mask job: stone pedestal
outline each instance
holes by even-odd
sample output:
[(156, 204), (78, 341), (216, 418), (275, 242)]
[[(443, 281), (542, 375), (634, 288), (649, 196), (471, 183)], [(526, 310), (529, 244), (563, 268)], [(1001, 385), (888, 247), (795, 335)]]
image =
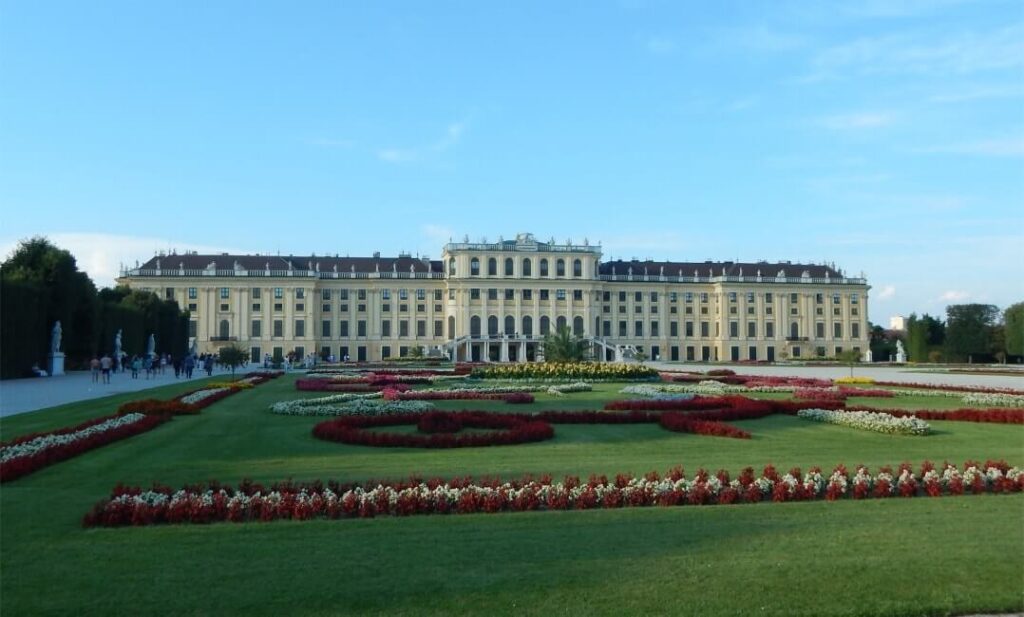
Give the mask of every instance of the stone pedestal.
[(907, 362), (907, 358), (905, 354), (902, 352), (897, 352), (895, 360), (896, 363), (903, 364)]
[(65, 374), (64, 367), (65, 354), (61, 352), (50, 353), (48, 357), (48, 370), (50, 376), (57, 376)]

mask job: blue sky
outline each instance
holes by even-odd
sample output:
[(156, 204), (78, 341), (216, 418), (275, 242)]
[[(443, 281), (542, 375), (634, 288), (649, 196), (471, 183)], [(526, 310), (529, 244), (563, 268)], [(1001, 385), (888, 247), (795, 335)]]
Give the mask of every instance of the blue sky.
[(1024, 299), (1024, 8), (1020, 1), (721, 2), (695, 3), (624, 0), (617, 2), (455, 3), (5, 2), (0, 7), (0, 245), (5, 254), (20, 237), (43, 233), (72, 250), (97, 281), (109, 284), (120, 261), (144, 260), (161, 248), (345, 254), (420, 252), (436, 257), (447, 238), (511, 236), (518, 231), (602, 243), (606, 257), (833, 261), (851, 273), (866, 272), (872, 286), (871, 318), (883, 324), (895, 313), (942, 312), (949, 302), (978, 301), (1004, 305)]

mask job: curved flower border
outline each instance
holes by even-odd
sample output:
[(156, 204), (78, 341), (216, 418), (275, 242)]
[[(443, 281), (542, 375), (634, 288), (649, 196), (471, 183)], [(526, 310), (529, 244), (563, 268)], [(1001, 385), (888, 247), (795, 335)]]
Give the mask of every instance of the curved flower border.
[(551, 476), (526, 476), (516, 480), (462, 478), (369, 483), (364, 485), (332, 481), (297, 484), (290, 481), (266, 487), (246, 481), (238, 489), (215, 483), (208, 486), (188, 486), (176, 491), (166, 487), (143, 488), (116, 486), (110, 497), (96, 504), (82, 519), (83, 527), (113, 527), (164, 524), (205, 524), (224, 521), (239, 522), (356, 518), (423, 515), (602, 509), (634, 507), (743, 504), (748, 503), (854, 499), (1018, 493), (1024, 491), (1024, 472), (1002, 461), (966, 462), (961, 469), (946, 462), (940, 469), (926, 460), (916, 475), (908, 462), (895, 469), (883, 466), (875, 475), (861, 465), (852, 476), (844, 465), (837, 465), (828, 476), (816, 467), (803, 474), (797, 467), (782, 475), (770, 464), (758, 476), (750, 466), (733, 479), (725, 469), (712, 474), (700, 468), (691, 480), (679, 466), (662, 476), (654, 471), (639, 477), (621, 473), (612, 479), (594, 474), (585, 482), (571, 475), (556, 483)]
[(359, 418), (349, 417), (320, 423), (313, 428), (313, 435), (320, 439), (350, 444), (380, 447), (448, 448), (510, 445), (547, 440), (554, 436), (554, 430), (547, 422), (518, 415), (497, 414), (484, 412), (454, 412), (447, 415), (463, 427), (471, 428), (492, 429), (487, 433), (456, 434), (446, 433), (418, 434), (405, 434), (369, 431), (364, 429), (418, 424), (423, 414), (408, 414)]

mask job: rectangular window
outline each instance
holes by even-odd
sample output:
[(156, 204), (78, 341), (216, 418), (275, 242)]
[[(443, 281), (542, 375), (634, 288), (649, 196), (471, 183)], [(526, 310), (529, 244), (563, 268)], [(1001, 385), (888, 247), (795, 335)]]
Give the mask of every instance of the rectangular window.
[(338, 295), (340, 300), (347, 301), (349, 298), (349, 293), (347, 289), (342, 289), (338, 291)]
[(220, 288), (220, 298), (223, 299), (229, 299), (230, 295), (230, 291), (228, 287), (224, 287)]
[(609, 291), (604, 291), (602, 295), (604, 302), (608, 302), (612, 301), (610, 299), (611, 295)]
[(454, 289), (449, 289), (448, 298), (452, 301), (456, 299), (456, 290)]
[(578, 289), (574, 290), (573, 291), (573, 300), (576, 301), (582, 301), (583, 299), (583, 291)]
[(856, 293), (852, 293), (850, 296), (850, 303), (854, 305), (858, 304), (859, 302), (859, 295)]
[(686, 346), (686, 361), (695, 361), (695, 346)]
[(621, 337), (625, 337), (628, 335), (627, 330), (627, 322), (623, 320), (618, 321), (618, 335)]
[(821, 322), (816, 322), (816, 338), (820, 339), (825, 337), (825, 324)]
[(391, 296), (391, 290), (389, 289), (382, 289), (381, 292), (381, 296), (382, 300), (390, 300)]
[(642, 302), (642, 292), (635, 292), (634, 295), (634, 301), (637, 302)]
[(257, 312), (257, 313), (261, 311), (261, 304), (259, 303), (253, 303), (252, 306), (252, 312)]
[(197, 337), (197, 321), (190, 319), (188, 327), (188, 337)]
[(702, 337), (706, 338), (710, 336), (710, 323), (706, 321), (702, 321), (700, 324), (700, 328), (701, 336)]
[(349, 320), (341, 320), (339, 323), (339, 337), (349, 337)]
[(404, 338), (409, 336), (409, 324), (408, 320), (399, 320), (399, 336)]
[(251, 323), (251, 338), (261, 338), (261, 320), (253, 320)]
[(192, 300), (197, 299), (197, 288), (193, 287), (189, 287), (188, 290), (188, 299)]
[(602, 326), (602, 335), (606, 337), (611, 337), (611, 321), (603, 321)]
[(367, 293), (366, 289), (359, 289), (357, 292), (357, 299), (361, 301), (365, 301), (367, 297)]
[(634, 328), (634, 337), (643, 337), (643, 321), (635, 321)]
[(399, 312), (403, 313), (408, 312), (408, 304), (404, 303), (399, 305)]
[(426, 305), (424, 304), (417, 304), (416, 307), (416, 311), (419, 312), (425, 312), (426, 310)]
[(834, 307), (833, 310), (833, 315), (836, 316), (841, 316), (841, 308), (839, 307)]
[(757, 346), (748, 346), (748, 360), (753, 361), (757, 360)]
[(250, 295), (251, 295), (251, 299), (256, 300), (261, 299), (261, 288), (256, 287), (258, 288), (251, 288)]
[(173, 300), (174, 298), (174, 288), (168, 287), (166, 288), (165, 289), (165, 299), (168, 300)]
[(556, 300), (560, 301), (564, 301), (566, 298), (566, 290), (564, 289), (557, 289), (556, 292)]
[(283, 288), (279, 287), (275, 287), (273, 291), (273, 295), (275, 299), (282, 299), (283, 297)]
[(676, 303), (678, 299), (678, 293), (676, 292), (669, 292), (668, 297), (669, 295), (669, 302), (672, 303)]
[(228, 304), (220, 304), (219, 307), (221, 312), (226, 312), (230, 310)]
[(505, 300), (514, 300), (514, 289), (506, 289), (505, 288), (504, 295)]
[(283, 337), (283, 320), (273, 320), (273, 337)]
[(685, 321), (685, 328), (684, 332), (686, 337), (694, 337), (694, 321)]
[(842, 338), (842, 323), (834, 323), (833, 326), (834, 326), (833, 330), (834, 330), (833, 334), (834, 338), (838, 339)]
[(756, 338), (756, 322), (750, 321), (752, 322), (747, 322), (747, 338)]
[(859, 323), (851, 323), (851, 338), (856, 339), (860, 339), (860, 330)]
[(331, 335), (331, 320), (323, 320), (322, 323), (321, 336), (328, 339)]
[(478, 288), (471, 288), (470, 291), (470, 299), (473, 300), (479, 300), (480, 298), (480, 289)]
[(773, 303), (773, 293), (771, 292), (766, 292), (764, 295), (764, 300), (766, 304), (769, 304)]
[(426, 337), (426, 320), (417, 320), (417, 330), (416, 337)]
[(658, 300), (658, 292), (650, 292), (650, 302), (654, 303), (659, 301)]
[(659, 322), (655, 321), (650, 322), (650, 332), (652, 337), (659, 337)]
[(322, 300), (325, 301), (329, 301), (331, 298), (331, 290), (329, 289), (323, 289), (321, 292)]
[(381, 325), (381, 333), (382, 337), (391, 337), (391, 320), (382, 320)]
[(541, 289), (540, 292), (540, 300), (543, 301), (548, 301), (549, 299), (549, 290), (547, 289)]
[(774, 338), (774, 322), (765, 322), (765, 338)]
[(678, 335), (678, 322), (673, 321), (671, 322), (670, 323), (670, 336), (673, 337), (677, 337)]
[(367, 329), (366, 324), (368, 323), (364, 320), (357, 320), (357, 337), (366, 337), (366, 333)]
[(433, 297), (434, 301), (441, 301), (443, 298), (443, 290), (439, 289), (435, 289), (434, 291), (433, 289)]
[(525, 301), (531, 301), (532, 299), (532, 290), (530, 289), (526, 289), (522, 290), (522, 299)]
[(328, 304), (322, 304), (322, 312), (328, 313), (331, 312), (331, 304), (327, 303)]
[(734, 303), (737, 301), (737, 292), (732, 291), (734, 292), (728, 292), (728, 298), (729, 302)]
[(443, 337), (443, 320), (434, 320), (433, 335), (435, 338), (439, 338)]
[(823, 304), (824, 302), (824, 294), (822, 293), (816, 293), (815, 296), (815, 303), (818, 304)]
[(283, 303), (274, 303), (273, 308), (274, 312), (283, 312)]
[(391, 347), (388, 345), (384, 345), (381, 349), (382, 358), (389, 358), (391, 355)]
[(790, 296), (790, 303), (792, 304), (796, 304), (799, 300), (798, 294), (796, 293), (791, 293)]
[(403, 301), (408, 300), (408, 293), (407, 289), (402, 288), (404, 289), (399, 289), (399, 299)]
[(841, 302), (841, 297), (839, 293), (835, 292), (834, 292), (832, 296), (832, 300), (833, 304), (840, 304)]
[(296, 299), (304, 299), (305, 297), (305, 289), (303, 288), (297, 288), (295, 291), (295, 295)]
[(360, 303), (361, 304), (357, 304), (357, 312), (365, 313), (366, 311), (366, 304)]
[(298, 312), (302, 312), (305, 310), (304, 305), (304, 303), (296, 303), (295, 306), (295, 310)]
[(738, 335), (739, 329), (739, 323), (735, 321), (731, 321), (729, 324), (729, 334), (730, 338), (738, 338), (739, 334)]
[(686, 303), (692, 303), (694, 295), (693, 292), (685, 292), (684, 297)]
[(341, 304), (340, 307), (339, 306), (341, 312), (348, 312), (349, 310), (349, 305), (347, 304)]
[(295, 319), (295, 337), (305, 337), (305, 319)]
[(487, 290), (487, 294), (488, 300), (497, 300), (498, 298), (498, 290), (495, 288), (490, 288)]
[(626, 292), (624, 291), (620, 291), (618, 295), (619, 295), (619, 302), (625, 302), (626, 300)]
[(709, 294), (707, 292), (704, 292), (700, 293), (700, 302), (703, 303), (707, 303), (709, 298)]
[(753, 303), (755, 300), (755, 296), (754, 292), (747, 292), (746, 295), (746, 301), (749, 303)]

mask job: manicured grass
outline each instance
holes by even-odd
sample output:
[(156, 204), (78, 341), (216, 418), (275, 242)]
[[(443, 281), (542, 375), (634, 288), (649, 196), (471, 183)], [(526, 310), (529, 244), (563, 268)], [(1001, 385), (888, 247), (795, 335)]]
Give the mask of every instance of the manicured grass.
[[(82, 530), (80, 517), (119, 481), (147, 485), (155, 481), (173, 486), (212, 479), (236, 484), (239, 480), (400, 478), (409, 475), (575, 474), (662, 471), (681, 463), (691, 475), (697, 468), (738, 470), (773, 462), (778, 468), (910, 462), (998, 458), (1024, 465), (1024, 426), (932, 422), (937, 434), (926, 437), (888, 436), (781, 416), (736, 424), (753, 433), (752, 441), (669, 433), (654, 425), (608, 426), (556, 425), (553, 441), (519, 446), (451, 450), (379, 449), (317, 441), (309, 433), (320, 418), (276, 416), (266, 406), (279, 400), (323, 395), (295, 392), (292, 377), (284, 377), (220, 401), (195, 417), (179, 417), (155, 430), (50, 467), (0, 488), (0, 614), (9, 615), (50, 613), (179, 614), (493, 613), (502, 614), (781, 614), (916, 615), (1022, 610), (1020, 583), (1024, 574), (1024, 495), (800, 503), (305, 522)], [(111, 413), (122, 400), (72, 405), (3, 420), (4, 437), (60, 426)], [(555, 398), (542, 393), (532, 406), (468, 400), (438, 406), (522, 412), (544, 409), (598, 408), (617, 394), (622, 384), (600, 384), (596, 391)], [(178, 384), (161, 389), (163, 397), (175, 395)], [(114, 399), (141, 398), (137, 392)]]

